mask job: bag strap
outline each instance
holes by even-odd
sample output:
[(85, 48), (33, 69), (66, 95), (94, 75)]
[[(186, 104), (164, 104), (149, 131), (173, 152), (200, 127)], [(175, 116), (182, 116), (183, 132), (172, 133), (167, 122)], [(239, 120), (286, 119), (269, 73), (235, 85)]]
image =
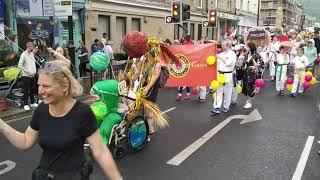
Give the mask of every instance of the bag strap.
[(61, 158), (63, 154), (66, 154), (67, 150), (70, 150), (68, 149), (67, 149), (63, 151), (58, 153), (50, 162), (47, 169), (49, 171), (54, 163), (60, 158)]

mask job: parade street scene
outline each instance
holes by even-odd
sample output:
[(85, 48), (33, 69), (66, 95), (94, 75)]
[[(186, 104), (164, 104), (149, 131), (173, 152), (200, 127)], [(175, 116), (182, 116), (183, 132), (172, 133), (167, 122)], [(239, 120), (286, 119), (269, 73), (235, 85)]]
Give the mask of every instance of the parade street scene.
[(320, 0), (0, 0), (0, 180), (223, 180), (320, 180)]

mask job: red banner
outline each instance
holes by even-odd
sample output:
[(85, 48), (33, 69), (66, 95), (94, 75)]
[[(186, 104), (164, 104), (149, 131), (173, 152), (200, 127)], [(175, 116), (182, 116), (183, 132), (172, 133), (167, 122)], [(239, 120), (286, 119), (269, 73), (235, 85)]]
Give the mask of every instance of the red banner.
[(216, 57), (217, 49), (217, 43), (211, 43), (209, 44), (182, 45), (165, 46), (167, 52), (169, 52), (176, 56), (181, 64), (177, 65), (174, 61), (167, 56), (168, 53), (161, 53), (160, 56), (162, 64), (167, 66), (170, 72), (170, 76), (165, 86), (171, 87), (182, 86), (191, 86), (189, 87), (198, 86), (209, 86), (212, 80), (216, 79), (217, 73), (217, 61), (212, 65), (207, 65), (207, 59), (210, 55)]

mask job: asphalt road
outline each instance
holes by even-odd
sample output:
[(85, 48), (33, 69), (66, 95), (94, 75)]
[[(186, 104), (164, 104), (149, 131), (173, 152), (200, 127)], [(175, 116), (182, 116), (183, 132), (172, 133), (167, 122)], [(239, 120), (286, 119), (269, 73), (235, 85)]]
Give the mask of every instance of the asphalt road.
[[(165, 179), (172, 180), (287, 180), (292, 179), (301, 156), (307, 160), (301, 180), (320, 180), (320, 157), (316, 154), (320, 147), (318, 143), (320, 135), (319, 86), (314, 87), (301, 97), (291, 98), (287, 96), (282, 97), (276, 96), (275, 89), (272, 84), (268, 82), (260, 94), (256, 96), (253, 109), (248, 111), (243, 109), (245, 99), (242, 95), (237, 104), (231, 107), (230, 112), (212, 116), (210, 110), (212, 103), (211, 93), (207, 95), (206, 103), (200, 103), (195, 96), (189, 101), (175, 102), (176, 89), (161, 89), (159, 96), (159, 106), (164, 110), (174, 107), (177, 108), (167, 114), (171, 119), (169, 128), (159, 130), (152, 136), (151, 141), (141, 152), (135, 153), (127, 152), (124, 158), (117, 160), (120, 169), (126, 179), (133, 180), (161, 180)], [(16, 167), (11, 171), (0, 176), (0, 180), (22, 180), (29, 179), (31, 172), (38, 162), (41, 152), (38, 146), (27, 152), (18, 151), (13, 147), (0, 134), (0, 162), (10, 160), (16, 163)], [(247, 115), (254, 109), (258, 110), (262, 116), (262, 120), (245, 124), (240, 124), (241, 120), (233, 120), (212, 137), (178, 166), (166, 164), (168, 161), (212, 129), (229, 117), (235, 115)], [(30, 121), (29, 119), (18, 121), (10, 124), (20, 131), (24, 131)], [(309, 136), (314, 136), (309, 156), (302, 155)], [(105, 179), (99, 168), (95, 168), (93, 179)]]

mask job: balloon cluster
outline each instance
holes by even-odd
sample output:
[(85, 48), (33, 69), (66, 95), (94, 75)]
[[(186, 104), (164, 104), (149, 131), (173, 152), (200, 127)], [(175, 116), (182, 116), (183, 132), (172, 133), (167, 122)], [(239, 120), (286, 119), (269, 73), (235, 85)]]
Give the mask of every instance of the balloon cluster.
[(313, 76), (311, 72), (309, 71), (307, 71), (305, 75), (305, 82), (303, 84), (304, 90), (306, 90), (313, 86), (314, 85), (318, 83), (317, 79), (314, 77)]
[[(304, 78), (303, 86), (304, 90), (306, 90), (313, 86), (314, 85), (318, 83), (317, 79), (314, 77), (313, 76), (311, 72), (309, 71), (307, 71)], [(289, 92), (290, 90), (291, 92), (292, 88), (294, 81), (292, 78), (287, 78), (286, 83), (287, 84), (286, 87)]]
[(291, 78), (287, 78), (286, 83), (287, 84), (286, 87), (289, 92), (291, 92), (293, 86), (294, 80)]
[(218, 74), (217, 76), (217, 80), (213, 80), (211, 83), (211, 86), (210, 86), (212, 90), (217, 90), (220, 86), (226, 82), (226, 78), (224, 74)]

